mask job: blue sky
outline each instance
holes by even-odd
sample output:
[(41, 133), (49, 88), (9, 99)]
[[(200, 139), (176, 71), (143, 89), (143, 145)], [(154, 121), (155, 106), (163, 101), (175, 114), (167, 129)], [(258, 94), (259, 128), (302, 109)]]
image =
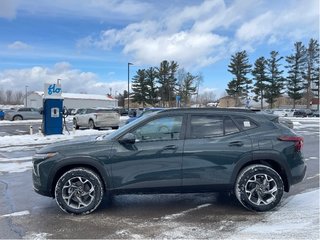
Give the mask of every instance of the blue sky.
[(58, 78), (62, 79), (62, 89), (67, 92), (83, 92), (101, 94), (109, 92), (111, 88), (113, 94), (121, 92), (127, 88), (127, 62), (135, 63), (131, 68), (131, 78), (138, 69), (157, 65), (163, 60), (175, 60), (186, 70), (196, 74), (201, 73), (204, 80), (199, 91), (213, 91), (220, 98), (232, 76), (227, 70), (231, 55), (238, 51), (247, 50), (252, 64), (260, 56), (268, 57), (271, 50), (277, 50), (283, 56), (290, 55), (294, 42), (301, 41), (307, 44), (310, 38), (319, 39), (319, 0), (233, 0), (210, 0), (206, 1), (188, 0), (164, 0), (160, 1), (144, 0), (58, 0), (54, 1), (44, 0), (0, 0), (0, 89), (8, 89), (23, 90), (27, 84), (29, 90), (42, 90), (45, 81), (53, 81)]

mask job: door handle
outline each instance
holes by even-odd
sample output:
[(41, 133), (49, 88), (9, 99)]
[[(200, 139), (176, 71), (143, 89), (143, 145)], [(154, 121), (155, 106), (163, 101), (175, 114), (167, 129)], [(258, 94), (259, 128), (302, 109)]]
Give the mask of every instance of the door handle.
[(233, 141), (235, 142), (231, 142), (230, 141), (229, 146), (238, 146), (239, 147), (244, 145), (242, 141)]
[(170, 145), (166, 146), (162, 149), (165, 150), (176, 150), (177, 148), (177, 146), (175, 145)]

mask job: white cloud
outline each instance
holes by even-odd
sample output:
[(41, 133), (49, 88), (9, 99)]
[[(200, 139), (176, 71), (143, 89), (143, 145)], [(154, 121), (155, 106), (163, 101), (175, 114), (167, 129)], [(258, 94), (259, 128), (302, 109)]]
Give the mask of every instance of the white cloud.
[(295, 41), (299, 40), (304, 37), (315, 37), (319, 36), (319, 3), (317, 0), (299, 1), (293, 0), (284, 9), (280, 7), (277, 9), (273, 8), (263, 14), (259, 15), (248, 21), (243, 23), (236, 33), (236, 41), (239, 41), (253, 43), (261, 43), (266, 42), (270, 44), (282, 41), (292, 39)]
[(56, 63), (52, 68), (37, 66), (31, 68), (19, 69), (11, 69), (0, 71), (0, 86), (4, 89), (23, 90), (27, 84), (30, 91), (42, 91), (44, 87), (44, 83), (48, 81), (54, 82), (58, 79), (62, 79), (62, 87), (64, 92), (77, 93), (86, 92), (84, 93), (99, 94), (104, 94), (109, 93), (111, 87), (113, 95), (115, 92), (122, 93), (127, 87), (127, 81), (114, 80), (107, 83), (100, 80), (96, 74), (91, 72), (83, 72), (77, 69), (73, 69), (69, 63), (65, 62)]
[(14, 18), (17, 11), (21, 10), (26, 14), (34, 15), (51, 16), (58, 17), (56, 16), (72, 17), (79, 16), (82, 18), (91, 18), (104, 20), (107, 19), (121, 19), (132, 18), (147, 14), (151, 7), (150, 3), (143, 2), (136, 0), (110, 0), (106, 1), (98, 0), (93, 0), (89, 1), (85, 0), (57, 0), (53, 1), (49, 0), (32, 0), (28, 1), (14, 0), (0, 0), (5, 3), (4, 5), (5, 9), (2, 8), (2, 2), (0, 13), (1, 14), (8, 18)]
[(8, 45), (8, 48), (14, 50), (24, 50), (32, 48), (31, 46), (23, 42), (19, 41), (16, 41)]
[(287, 3), (276, 1), (237, 0), (227, 3), (222, 0), (207, 0), (195, 5), (177, 6), (176, 8), (163, 10), (152, 19), (129, 24), (121, 29), (112, 28), (103, 31), (97, 36), (91, 35), (78, 41), (78, 47), (94, 47), (110, 51), (115, 48), (122, 47), (122, 53), (138, 64), (157, 64), (165, 59), (178, 61), (182, 66), (197, 69), (212, 64), (236, 51), (245, 49), (252, 52), (260, 44), (286, 43), (290, 39), (290, 43), (303, 37), (309, 38), (314, 37), (314, 32), (319, 32), (318, 20), (319, 16), (317, 0), (304, 1), (292, 0)]

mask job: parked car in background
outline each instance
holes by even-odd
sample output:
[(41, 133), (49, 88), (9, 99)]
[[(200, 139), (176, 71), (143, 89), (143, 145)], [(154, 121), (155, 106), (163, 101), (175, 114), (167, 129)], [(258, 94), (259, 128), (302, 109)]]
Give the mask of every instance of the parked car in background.
[(119, 108), (114, 108), (112, 109), (120, 114), (120, 116), (128, 116), (128, 110), (125, 108), (117, 107)]
[(5, 113), (1, 108), (0, 110), (0, 120), (3, 120), (4, 118)]
[(126, 124), (127, 124), (137, 119), (138, 119), (138, 118), (153, 112), (159, 111), (165, 109), (163, 108), (146, 108), (146, 109), (140, 112), (140, 114), (134, 117), (129, 117), (131, 118), (127, 119)]
[(296, 110), (292, 109), (274, 109), (272, 113), (281, 117), (292, 117), (294, 115), (294, 111)]
[(258, 113), (250, 110), (207, 108), (183, 108), (161, 110), (146, 115), (108, 135), (96, 137), (93, 136), (80, 140), (67, 141), (47, 146), (38, 151), (33, 157), (33, 185), (36, 192), (45, 196), (54, 197), (58, 206), (65, 212), (75, 214), (87, 214), (95, 210), (100, 204), (104, 195), (136, 193), (168, 193), (228, 191), (233, 192), (240, 203), (249, 210), (262, 212), (276, 208), (282, 198), (284, 191), (289, 192), (291, 186), (303, 180), (306, 173), (306, 165), (302, 157), (303, 138), (278, 122), (278, 117), (271, 114)]
[(297, 109), (296, 111), (295, 109), (293, 116), (296, 117), (309, 117), (313, 116), (313, 114), (312, 110), (308, 109)]
[(22, 107), (22, 108), (7, 110), (5, 113), (4, 119), (7, 120), (13, 121), (22, 120), (41, 119), (42, 119), (42, 116), (39, 110), (39, 109), (34, 108)]
[(112, 129), (116, 129), (119, 127), (120, 119), (120, 115), (115, 111), (111, 109), (95, 108), (89, 108), (85, 109), (82, 109), (79, 113), (74, 116), (73, 120), (73, 124), (76, 129), (79, 129), (80, 127), (84, 127), (92, 129), (111, 127)]
[(313, 117), (319, 117), (319, 110), (317, 110), (313, 112)]

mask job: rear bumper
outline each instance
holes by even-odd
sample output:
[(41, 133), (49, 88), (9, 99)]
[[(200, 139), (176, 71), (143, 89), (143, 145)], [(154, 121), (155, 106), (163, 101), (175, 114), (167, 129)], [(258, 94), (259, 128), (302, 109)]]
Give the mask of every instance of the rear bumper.
[(292, 179), (291, 183), (292, 185), (296, 184), (300, 182), (305, 178), (306, 174), (306, 170), (307, 168), (305, 164), (302, 164), (297, 167), (295, 167), (292, 171)]

